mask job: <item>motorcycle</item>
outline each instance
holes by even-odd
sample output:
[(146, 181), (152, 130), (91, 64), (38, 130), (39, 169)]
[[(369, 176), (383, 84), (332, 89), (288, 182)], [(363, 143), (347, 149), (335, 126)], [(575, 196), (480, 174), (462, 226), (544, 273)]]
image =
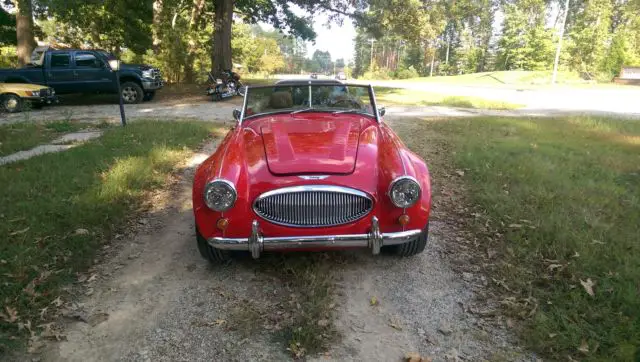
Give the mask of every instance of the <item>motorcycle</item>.
[(244, 85), (240, 82), (240, 78), (239, 74), (230, 70), (226, 70), (221, 72), (219, 77), (214, 76), (210, 71), (208, 75), (209, 85), (206, 91), (206, 94), (212, 96), (212, 101), (218, 101), (235, 96), (235, 95), (244, 96)]

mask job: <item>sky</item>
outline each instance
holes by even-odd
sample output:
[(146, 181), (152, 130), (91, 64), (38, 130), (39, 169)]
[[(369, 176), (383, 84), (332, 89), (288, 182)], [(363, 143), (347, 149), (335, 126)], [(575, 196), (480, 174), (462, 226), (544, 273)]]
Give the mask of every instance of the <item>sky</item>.
[(307, 45), (308, 55), (310, 57), (316, 49), (323, 51), (329, 51), (333, 61), (339, 58), (344, 58), (346, 63), (353, 58), (354, 46), (354, 40), (356, 33), (352, 20), (348, 18), (344, 19), (342, 25), (332, 23), (328, 29), (325, 25), (327, 21), (327, 16), (323, 14), (314, 17), (313, 27), (317, 34), (315, 45), (309, 41)]
[[(354, 25), (352, 20), (348, 18), (344, 18), (341, 25), (331, 23), (329, 28), (326, 25), (328, 18), (326, 14), (320, 14), (313, 17), (313, 27), (317, 35), (315, 42), (307, 42), (307, 57), (311, 57), (315, 50), (329, 51), (331, 55), (332, 61), (343, 57), (347, 64), (349, 59), (353, 59), (354, 45), (354, 40), (356, 33)], [(259, 24), (264, 29), (274, 29), (271, 25), (264, 23)], [(302, 10), (293, 8), (294, 13), (306, 14)]]

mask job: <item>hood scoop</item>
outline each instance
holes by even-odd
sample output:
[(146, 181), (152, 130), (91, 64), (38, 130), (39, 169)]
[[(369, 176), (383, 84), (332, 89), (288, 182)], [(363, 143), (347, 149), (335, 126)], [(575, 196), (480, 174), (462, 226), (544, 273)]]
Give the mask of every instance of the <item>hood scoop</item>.
[(360, 122), (351, 118), (330, 116), (332, 118), (306, 119), (273, 119), (267, 124), (260, 128), (264, 144), (266, 157), (270, 172), (277, 175), (308, 174), (349, 174), (354, 171), (360, 132)]

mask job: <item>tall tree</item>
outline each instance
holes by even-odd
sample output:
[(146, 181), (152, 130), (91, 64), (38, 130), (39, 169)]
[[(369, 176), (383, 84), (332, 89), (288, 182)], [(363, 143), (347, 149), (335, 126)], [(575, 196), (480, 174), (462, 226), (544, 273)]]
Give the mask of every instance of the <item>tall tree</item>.
[(17, 46), (17, 50), (18, 62), (20, 66), (30, 63), (33, 50), (37, 45), (34, 36), (33, 8), (33, 4), (31, 0), (15, 0), (14, 4), (16, 11), (16, 24)]
[(573, 68), (589, 74), (594, 74), (602, 65), (605, 60), (607, 46), (610, 41), (611, 20), (612, 12), (612, 0), (586, 0), (581, 2), (580, 7), (575, 10), (574, 17), (574, 22), (569, 36), (571, 41), (571, 46), (568, 48), (571, 55), (571, 64)]
[(214, 0), (214, 21), (215, 29), (213, 38), (212, 71), (217, 72), (230, 68), (232, 64), (231, 43), (231, 32), (234, 12), (240, 16), (245, 22), (250, 23), (264, 22), (272, 24), (274, 27), (303, 40), (310, 40), (315, 38), (315, 33), (312, 27), (311, 16), (297, 16), (293, 9), (293, 5), (312, 15), (322, 12), (329, 13), (332, 20), (339, 21), (341, 16), (359, 17), (367, 2), (363, 0), (249, 0)]
[(528, 70), (540, 70), (549, 69), (552, 63), (553, 46), (551, 32), (545, 28), (546, 22), (546, 7), (545, 0), (514, 0), (503, 5), (504, 17), (501, 38), (498, 43), (500, 49), (498, 55), (497, 65), (498, 69), (511, 70), (515, 69)]

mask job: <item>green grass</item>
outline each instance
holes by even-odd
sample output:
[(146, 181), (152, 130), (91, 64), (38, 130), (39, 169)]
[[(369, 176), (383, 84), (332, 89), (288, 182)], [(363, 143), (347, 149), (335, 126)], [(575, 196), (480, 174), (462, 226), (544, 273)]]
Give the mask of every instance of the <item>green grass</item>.
[(47, 143), (65, 133), (72, 132), (85, 128), (88, 124), (66, 121), (53, 121), (55, 122), (40, 123), (24, 122), (0, 126), (0, 156), (5, 156), (23, 150), (27, 150), (39, 145)]
[(399, 88), (375, 87), (376, 102), (385, 105), (405, 105), (428, 106), (434, 105), (465, 108), (507, 110), (521, 108), (522, 105), (499, 101), (490, 100), (478, 97), (458, 96), (447, 96), (439, 93), (419, 91)]
[[(417, 82), (448, 83), (449, 84), (470, 85), (511, 88), (516, 87), (523, 89), (536, 88), (543, 88), (551, 86), (552, 71), (524, 71), (514, 70), (512, 71), (503, 71), (475, 73), (451, 76), (439, 76), (414, 78), (402, 81)], [(604, 82), (594, 81), (587, 81), (581, 78), (578, 72), (560, 71), (558, 74), (555, 86), (564, 87), (597, 88), (611, 88), (630, 87), (628, 86), (615, 84), (608, 81)]]
[[(162, 122), (136, 121), (125, 128), (115, 127), (106, 129), (101, 138), (61, 153), (38, 156), (29, 160), (0, 167), (0, 183), (2, 187), (2, 200), (0, 206), (0, 269), (2, 312), (0, 319), (0, 352), (18, 348), (22, 339), (11, 336), (26, 336), (28, 331), (18, 329), (19, 323), (30, 323), (34, 327), (45, 322), (48, 316), (46, 308), (52, 309), (51, 302), (61, 294), (61, 287), (73, 281), (76, 272), (85, 270), (91, 263), (101, 243), (109, 239), (142, 204), (148, 192), (164, 185), (168, 176), (191, 151), (210, 135), (214, 125), (192, 122)], [(75, 232), (79, 229), (86, 229), (88, 234)], [(45, 319), (41, 319), (40, 314), (43, 310)], [(15, 311), (16, 318), (9, 316)]]
[[(532, 349), (551, 359), (566, 360), (568, 355), (577, 360), (639, 361), (640, 356), (640, 123), (625, 120), (573, 117), (564, 119), (514, 119), (502, 118), (466, 119), (417, 122), (402, 129), (408, 145), (425, 156), (431, 148), (445, 148), (436, 155), (463, 171), (469, 197), (481, 214), (473, 224), (480, 248), (477, 254), (480, 259), (491, 248), (499, 254), (497, 258), (482, 265), (494, 265), (490, 272), (504, 294), (502, 302), (506, 312), (524, 319), (521, 332), (523, 341)], [(593, 297), (582, 284), (594, 282)], [(587, 347), (589, 351), (579, 351), (580, 346)], [(446, 178), (433, 183), (447, 183)]]

